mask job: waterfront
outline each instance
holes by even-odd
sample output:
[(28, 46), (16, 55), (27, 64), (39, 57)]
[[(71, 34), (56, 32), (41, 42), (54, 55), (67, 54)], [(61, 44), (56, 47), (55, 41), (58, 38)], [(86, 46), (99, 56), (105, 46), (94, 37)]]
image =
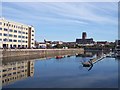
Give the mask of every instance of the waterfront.
[[(9, 76), (4, 76), (5, 80), (3, 84), (3, 89), (6, 88), (117, 88), (118, 86), (118, 59), (112, 58), (105, 58), (102, 60), (94, 64), (92, 68), (88, 71), (89, 68), (87, 67), (83, 67), (81, 63), (83, 61), (87, 61), (92, 57), (77, 57), (74, 55), (69, 57), (65, 56), (65, 57), (60, 59), (56, 59), (55, 57), (50, 58), (50, 57), (40, 59), (28, 60), (20, 61), (8, 62), (4, 62), (2, 66), (6, 68), (8, 67), (9, 69), (12, 65), (12, 68), (19, 66), (19, 72), (16, 70), (17, 73), (13, 76), (14, 75), (9, 74)], [(10, 77), (14, 80), (12, 80), (8, 77)], [(20, 71), (23, 73), (19, 73)], [(9, 81), (6, 80), (9, 79)], [(7, 73), (9, 73), (8, 71)]]

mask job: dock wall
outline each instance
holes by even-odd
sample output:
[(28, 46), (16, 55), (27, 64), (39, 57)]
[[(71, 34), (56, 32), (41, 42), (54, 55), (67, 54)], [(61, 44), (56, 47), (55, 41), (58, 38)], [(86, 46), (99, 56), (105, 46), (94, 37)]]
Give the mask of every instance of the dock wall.
[(2, 50), (1, 48), (0, 53), (0, 57), (10, 57), (23, 56), (27, 56), (25, 55), (29, 56), (33, 55), (31, 56), (36, 55), (42, 56), (49, 55), (55, 55), (53, 56), (58, 55), (62, 55), (71, 54), (80, 53), (84, 53), (84, 49), (8, 49), (4, 50), (6, 49)]

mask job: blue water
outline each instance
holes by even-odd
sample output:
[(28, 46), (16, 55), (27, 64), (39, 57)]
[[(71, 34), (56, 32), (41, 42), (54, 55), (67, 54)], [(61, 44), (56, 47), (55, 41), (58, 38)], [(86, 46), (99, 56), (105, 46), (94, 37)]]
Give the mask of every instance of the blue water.
[(5, 88), (117, 88), (118, 86), (118, 60), (114, 58), (105, 58), (102, 60), (94, 64), (91, 70), (89, 71), (88, 72), (88, 67), (83, 67), (81, 63), (83, 61), (91, 59), (88, 57), (83, 57), (85, 58), (72, 56), (70, 57), (68, 57), (60, 59), (50, 58), (52, 59), (38, 59), (34, 60), (34, 74), (32, 77), (28, 77), (24, 79), (20, 80), (17, 81), (8, 85), (2, 87)]

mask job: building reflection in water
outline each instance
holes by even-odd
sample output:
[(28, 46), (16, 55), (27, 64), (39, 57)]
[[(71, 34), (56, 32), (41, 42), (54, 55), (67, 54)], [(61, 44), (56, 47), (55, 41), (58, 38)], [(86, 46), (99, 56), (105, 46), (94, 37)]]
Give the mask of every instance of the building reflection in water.
[(2, 86), (5, 86), (10, 84), (14, 82), (28, 77), (32, 77), (34, 74), (34, 61), (32, 60), (30, 61), (26, 60), (28, 61), (23, 61), (11, 62), (3, 64), (2, 65), (2, 71), (0, 77), (0, 78), (2, 81)]

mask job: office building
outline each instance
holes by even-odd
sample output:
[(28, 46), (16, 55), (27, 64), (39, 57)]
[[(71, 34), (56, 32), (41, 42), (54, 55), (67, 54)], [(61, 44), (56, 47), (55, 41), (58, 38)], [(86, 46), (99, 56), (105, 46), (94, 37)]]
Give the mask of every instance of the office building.
[(12, 21), (7, 20), (3, 18), (0, 18), (0, 48), (31, 48), (35, 46), (34, 43), (35, 45), (35, 30), (33, 26), (27, 25), (20, 23)]

